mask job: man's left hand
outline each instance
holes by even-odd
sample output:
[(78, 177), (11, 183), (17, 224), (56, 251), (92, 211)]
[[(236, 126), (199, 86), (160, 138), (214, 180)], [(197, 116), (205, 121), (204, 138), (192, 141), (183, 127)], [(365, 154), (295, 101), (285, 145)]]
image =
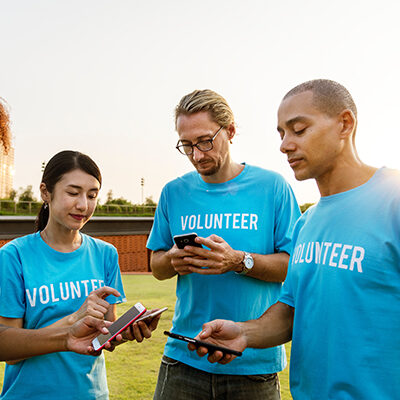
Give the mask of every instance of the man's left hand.
[(184, 248), (197, 256), (191, 257), (184, 257), (184, 261), (190, 264), (189, 270), (192, 272), (206, 275), (211, 274), (222, 274), (231, 271), (235, 271), (239, 272), (242, 268), (242, 261), (244, 256), (243, 251), (234, 250), (224, 239), (214, 234), (207, 238), (197, 237), (195, 241), (209, 248), (209, 249), (187, 246)]

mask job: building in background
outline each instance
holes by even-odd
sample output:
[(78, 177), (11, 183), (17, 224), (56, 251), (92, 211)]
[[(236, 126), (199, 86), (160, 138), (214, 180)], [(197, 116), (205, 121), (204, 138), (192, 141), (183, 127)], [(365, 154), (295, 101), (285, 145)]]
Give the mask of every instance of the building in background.
[(11, 147), (6, 155), (3, 148), (0, 144), (0, 199), (8, 198), (13, 187), (14, 163), (14, 149), (15, 148)]

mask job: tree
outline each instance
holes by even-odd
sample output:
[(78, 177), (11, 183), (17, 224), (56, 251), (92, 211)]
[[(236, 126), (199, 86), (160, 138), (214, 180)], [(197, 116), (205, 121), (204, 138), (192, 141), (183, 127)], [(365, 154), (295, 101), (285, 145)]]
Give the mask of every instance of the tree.
[(20, 186), (19, 192), (18, 202), (24, 201), (28, 201), (37, 202), (37, 200), (34, 196), (32, 188), (32, 185), (28, 185), (25, 189), (21, 187)]
[(14, 189), (13, 188), (10, 192), (9, 197), (10, 200), (15, 201), (17, 196), (17, 191)]
[(313, 205), (315, 204), (313, 203), (305, 203), (301, 205), (300, 206), (301, 213), (304, 213), (307, 209)]
[(157, 203), (155, 203), (152, 197), (153, 196), (148, 196), (150, 197), (146, 197), (145, 200), (145, 205), (148, 206), (157, 206)]

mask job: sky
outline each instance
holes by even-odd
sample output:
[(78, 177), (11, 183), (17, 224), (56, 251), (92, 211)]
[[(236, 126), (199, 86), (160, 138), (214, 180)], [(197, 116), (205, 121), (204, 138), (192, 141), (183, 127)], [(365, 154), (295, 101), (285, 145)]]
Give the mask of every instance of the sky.
[(137, 204), (142, 201), (140, 181), (144, 177), (144, 197), (152, 196), (157, 202), (163, 186), (169, 181), (193, 169), (188, 159), (176, 151), (177, 134), (174, 130), (174, 108), (182, 96), (196, 89), (212, 89), (225, 97), (233, 110), (238, 128), (231, 149), (233, 160), (278, 171), (290, 182), (300, 204), (318, 201), (319, 195), (314, 181), (296, 182), (284, 155), (279, 152), (280, 139), (276, 129), (276, 112), (285, 93), (296, 85), (309, 79), (326, 78), (340, 82), (352, 93), (358, 109), (357, 149), (362, 160), (370, 165), (400, 168), (399, 145), (399, 127), (392, 127), (399, 109), (400, 74), (400, 5), (399, 1), (339, 0), (334, 1), (316, 0), (246, 0), (157, 0), (138, 1), (134, 0), (0, 0), (0, 95), (10, 106), (15, 152), (14, 188), (33, 186), (37, 195), (41, 176), (41, 164), (63, 149), (79, 150), (91, 156), (100, 167), (104, 179), (99, 201), (105, 201), (107, 192), (112, 189), (114, 197), (123, 197)]

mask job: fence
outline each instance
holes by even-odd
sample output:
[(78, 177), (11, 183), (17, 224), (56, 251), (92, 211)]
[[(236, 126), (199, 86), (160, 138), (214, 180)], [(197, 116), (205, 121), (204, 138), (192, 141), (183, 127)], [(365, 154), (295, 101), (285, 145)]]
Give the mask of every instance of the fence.
[[(83, 232), (113, 244), (118, 249), (120, 267), (122, 272), (150, 272), (149, 253), (146, 247), (147, 239), (153, 223), (153, 217), (93, 217), (82, 230)], [(31, 216), (0, 216), (0, 247), (16, 237), (28, 234), (34, 232), (34, 223), (35, 217)]]
[[(95, 211), (94, 215), (120, 215), (143, 216), (154, 216), (156, 206), (138, 205), (129, 205), (107, 204), (102, 205), (98, 204)], [(41, 202), (25, 201), (21, 201), (17, 202), (12, 200), (0, 200), (0, 215), (36, 215), (39, 211), (42, 204)]]

